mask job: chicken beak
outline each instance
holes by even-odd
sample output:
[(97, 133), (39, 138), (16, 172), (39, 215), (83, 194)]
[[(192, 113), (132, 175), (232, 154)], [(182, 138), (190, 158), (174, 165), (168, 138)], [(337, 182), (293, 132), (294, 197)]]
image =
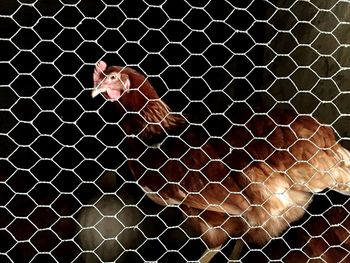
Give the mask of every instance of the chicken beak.
[(97, 88), (93, 89), (91, 94), (92, 98), (94, 98), (100, 94), (101, 93), (103, 93), (107, 91), (107, 87), (102, 88), (100, 87), (95, 87)]

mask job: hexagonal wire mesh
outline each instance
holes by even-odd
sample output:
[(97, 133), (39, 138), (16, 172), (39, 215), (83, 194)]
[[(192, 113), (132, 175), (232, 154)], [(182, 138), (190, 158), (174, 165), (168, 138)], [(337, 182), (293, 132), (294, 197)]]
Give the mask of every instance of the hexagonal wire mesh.
[[(340, 146), (349, 147), (348, 104), (350, 2), (340, 0), (247, 1), (235, 0), (196, 1), (190, 0), (133, 1), (105, 0), (27, 0), (19, 1), (5, 0), (0, 7), (1, 86), (0, 93), (0, 127), (1, 229), (0, 262), (184, 262), (197, 261), (208, 247), (219, 251), (210, 262), (227, 262), (233, 249), (243, 245), (233, 257), (242, 262), (307, 262), (312, 259), (318, 262), (350, 262), (348, 204), (349, 152)], [(92, 99), (94, 65), (101, 59), (109, 64), (132, 67), (146, 76), (158, 94), (171, 110), (158, 103), (153, 110), (137, 96), (138, 111), (124, 113), (120, 105), (128, 111), (128, 103), (110, 102), (102, 96)], [(100, 77), (97, 89), (105, 80), (105, 73), (98, 73)], [(174, 128), (169, 128), (169, 116), (174, 118)], [(121, 95), (126, 99), (134, 93), (130, 91)], [(142, 131), (148, 127), (151, 131), (146, 137)], [(152, 88), (146, 85), (146, 98)], [(152, 118), (163, 110), (163, 116)], [(152, 202), (147, 195), (164, 206)], [(320, 127), (313, 118), (324, 124)]]

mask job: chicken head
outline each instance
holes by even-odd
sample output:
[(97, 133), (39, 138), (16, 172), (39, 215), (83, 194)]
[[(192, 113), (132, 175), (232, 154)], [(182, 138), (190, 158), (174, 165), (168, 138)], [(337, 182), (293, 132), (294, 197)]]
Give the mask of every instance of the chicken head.
[(92, 97), (96, 97), (100, 93), (104, 95), (107, 99), (112, 100), (118, 100), (121, 96), (124, 91), (128, 91), (130, 88), (130, 81), (128, 75), (121, 72), (123, 68), (115, 68), (115, 70), (106, 71), (107, 69), (107, 65), (103, 60), (96, 64), (93, 76), (94, 84), (94, 89), (92, 93)]

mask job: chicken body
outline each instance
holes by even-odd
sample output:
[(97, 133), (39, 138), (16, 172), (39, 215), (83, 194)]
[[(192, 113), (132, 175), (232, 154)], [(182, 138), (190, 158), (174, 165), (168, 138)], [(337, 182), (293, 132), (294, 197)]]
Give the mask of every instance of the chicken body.
[(233, 123), (231, 128), (221, 137), (210, 137), (204, 128), (198, 125), (192, 125), (184, 116), (172, 112), (169, 108), (158, 96), (154, 89), (144, 76), (129, 68), (108, 67), (101, 61), (95, 69), (94, 77), (95, 89), (92, 96), (103, 93), (107, 99), (114, 100), (119, 110), (126, 113), (120, 123), (128, 138), (122, 142), (121, 147), (128, 157), (129, 166), (136, 180), (152, 200), (161, 205), (180, 205), (189, 223), (210, 248), (218, 247), (231, 237), (241, 237), (248, 242), (262, 244), (279, 235), (293, 222), (302, 217), (314, 193), (329, 188), (345, 192), (349, 191), (350, 171), (349, 167), (350, 153), (337, 143), (332, 128), (320, 124), (311, 117), (298, 115), (285, 111), (272, 111), (267, 115), (259, 114), (253, 116), (243, 123)]

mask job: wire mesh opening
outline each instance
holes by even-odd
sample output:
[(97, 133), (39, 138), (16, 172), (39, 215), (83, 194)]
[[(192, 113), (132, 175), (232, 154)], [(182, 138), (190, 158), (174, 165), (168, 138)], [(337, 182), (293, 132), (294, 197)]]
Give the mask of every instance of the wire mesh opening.
[[(349, 38), (350, 2), (341, 0), (322, 1), (318, 0), (269, 1), (213, 0), (209, 1), (175, 0), (162, 1), (58, 0), (54, 1), (36, 0), (15, 1), (5, 0), (0, 7), (0, 142), (1, 146), (0, 157), (0, 262), (199, 262), (206, 262), (203, 253), (214, 256), (210, 262), (227, 262), (240, 241), (242, 247), (232, 260), (238, 262), (349, 262), (349, 151), (349, 64)], [(120, 110), (102, 95), (92, 98), (94, 68), (100, 60), (111, 66), (131, 67), (147, 78), (161, 99), (172, 110), (165, 115), (177, 114), (189, 125), (176, 130), (163, 130), (162, 136), (149, 143), (138, 134), (126, 131), (123, 123), (139, 118), (146, 106), (133, 112)]]

